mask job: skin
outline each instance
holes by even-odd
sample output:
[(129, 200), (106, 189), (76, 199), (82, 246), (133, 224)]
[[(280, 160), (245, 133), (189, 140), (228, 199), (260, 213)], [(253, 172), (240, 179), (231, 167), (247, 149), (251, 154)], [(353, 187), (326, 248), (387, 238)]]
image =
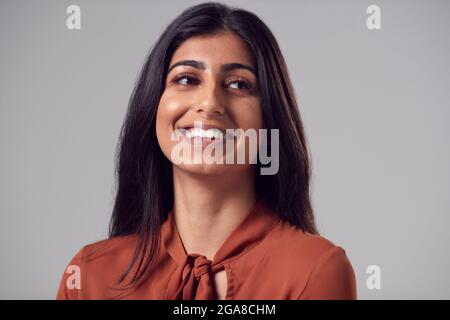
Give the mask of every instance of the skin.
[[(164, 154), (170, 161), (172, 149), (177, 142), (170, 139), (175, 129), (200, 120), (208, 123), (219, 124), (225, 128), (259, 129), (263, 128), (262, 111), (258, 92), (256, 75), (245, 68), (238, 68), (224, 72), (220, 70), (224, 64), (238, 63), (255, 69), (255, 65), (245, 44), (241, 38), (230, 32), (212, 35), (192, 37), (185, 41), (175, 52), (169, 65), (169, 72), (166, 79), (166, 85), (157, 110), (156, 131), (159, 144)], [(188, 254), (194, 253), (201, 254), (213, 261), (215, 254), (230, 234), (239, 226), (251, 209), (256, 199), (254, 182), (255, 176), (255, 167), (246, 161), (246, 164), (194, 164), (190, 163), (172, 164), (174, 192), (174, 216), (181, 239)], [(219, 271), (214, 278), (220, 300), (226, 296), (226, 276), (224, 271)], [(204, 63), (204, 69), (183, 65), (177, 66), (170, 70), (175, 63), (184, 60), (195, 60)], [(235, 149), (243, 142), (238, 139), (235, 142)], [(179, 78), (184, 75), (189, 77)]]

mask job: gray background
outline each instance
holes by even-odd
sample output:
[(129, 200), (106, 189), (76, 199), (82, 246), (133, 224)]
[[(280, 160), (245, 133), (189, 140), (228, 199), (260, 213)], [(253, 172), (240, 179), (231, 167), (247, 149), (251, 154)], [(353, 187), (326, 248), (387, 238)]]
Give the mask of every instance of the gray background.
[[(450, 1), (240, 1), (223, 1), (252, 11), (266, 22), (277, 38), (284, 53), (294, 83), (313, 156), (313, 199), (321, 234), (345, 249), (357, 273), (359, 299), (401, 298), (450, 299), (449, 219), (450, 161), (449, 55)], [(128, 100), (138, 73), (148, 51), (165, 26), (185, 8), (199, 1), (5, 1), (0, 1), (0, 147), (0, 299), (54, 299), (61, 275), (70, 259), (83, 245), (105, 238), (114, 196), (113, 164), (115, 147)], [(382, 30), (369, 31), (366, 27), (366, 7), (374, 3), (381, 7)], [(382, 271), (381, 290), (369, 290), (366, 286), (366, 267), (373, 264), (379, 265)], [(81, 7), (81, 30), (66, 29), (66, 7), (74, 3)]]

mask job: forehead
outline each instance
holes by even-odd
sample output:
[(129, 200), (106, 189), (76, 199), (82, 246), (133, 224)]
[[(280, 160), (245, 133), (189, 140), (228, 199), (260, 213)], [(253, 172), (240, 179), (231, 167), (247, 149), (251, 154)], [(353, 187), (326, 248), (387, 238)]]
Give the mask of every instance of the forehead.
[(253, 66), (253, 61), (250, 53), (244, 41), (238, 36), (230, 32), (211, 35), (197, 36), (189, 38), (180, 45), (175, 52), (171, 60), (171, 64), (181, 60), (196, 60), (205, 62), (206, 66), (211, 65), (235, 62), (244, 63)]

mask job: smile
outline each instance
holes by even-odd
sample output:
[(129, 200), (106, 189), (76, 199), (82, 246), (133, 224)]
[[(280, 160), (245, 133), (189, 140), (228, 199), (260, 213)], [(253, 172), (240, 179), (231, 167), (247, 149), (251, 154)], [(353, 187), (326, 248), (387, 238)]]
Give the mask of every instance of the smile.
[(233, 129), (229, 134), (228, 132), (224, 133), (222, 129), (216, 128), (210, 128), (206, 129), (195, 127), (190, 127), (186, 128), (181, 128), (176, 130), (184, 137), (190, 140), (201, 141), (226, 140), (230, 139), (234, 139)]
[(202, 138), (218, 140), (223, 139), (224, 135), (222, 131), (216, 128), (211, 128), (206, 130), (199, 128), (189, 128), (191, 129), (186, 129), (182, 131), (182, 135), (183, 134), (188, 138)]

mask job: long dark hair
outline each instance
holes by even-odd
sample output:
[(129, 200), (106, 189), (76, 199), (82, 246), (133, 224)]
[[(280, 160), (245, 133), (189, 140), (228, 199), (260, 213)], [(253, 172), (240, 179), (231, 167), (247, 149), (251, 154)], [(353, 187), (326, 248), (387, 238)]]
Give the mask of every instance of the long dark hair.
[(168, 66), (175, 51), (181, 43), (194, 36), (212, 34), (225, 31), (233, 32), (242, 38), (254, 60), (256, 68), (265, 129), (279, 129), (279, 172), (274, 175), (258, 175), (255, 181), (257, 196), (265, 201), (283, 219), (309, 233), (318, 234), (315, 224), (310, 195), (310, 179), (311, 173), (310, 158), (303, 126), (295, 96), (282, 53), (273, 34), (263, 22), (253, 13), (214, 2), (208, 2), (188, 8), (169, 25), (159, 38), (148, 56), (140, 74), (130, 99), (127, 113), (121, 131), (116, 157), (117, 193), (111, 219), (109, 234), (109, 238), (136, 234), (138, 239), (134, 255), (127, 269), (118, 280), (118, 284), (122, 283), (133, 267), (137, 267), (127, 287), (133, 287), (145, 280), (158, 252), (161, 226), (173, 206), (172, 165), (162, 152), (157, 140), (155, 127), (157, 108), (164, 89)]

